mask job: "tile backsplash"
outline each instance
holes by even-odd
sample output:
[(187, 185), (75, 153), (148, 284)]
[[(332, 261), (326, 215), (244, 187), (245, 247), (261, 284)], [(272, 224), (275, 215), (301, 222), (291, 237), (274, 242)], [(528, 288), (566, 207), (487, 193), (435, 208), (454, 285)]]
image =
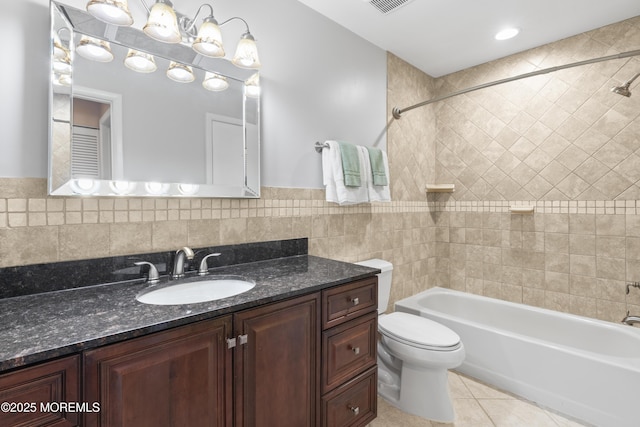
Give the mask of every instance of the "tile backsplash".
[(271, 188), (262, 188), (262, 199), (131, 198), (53, 197), (46, 196), (46, 179), (0, 179), (0, 267), (57, 262), (176, 250), (182, 246), (203, 247), (288, 239), (309, 238), (309, 254), (352, 262), (376, 256), (394, 262), (394, 272), (398, 285), (394, 289), (394, 299), (410, 295), (421, 289), (428, 280), (429, 251), (428, 242), (433, 229), (427, 201), (408, 201), (340, 207), (324, 201), (324, 190)]

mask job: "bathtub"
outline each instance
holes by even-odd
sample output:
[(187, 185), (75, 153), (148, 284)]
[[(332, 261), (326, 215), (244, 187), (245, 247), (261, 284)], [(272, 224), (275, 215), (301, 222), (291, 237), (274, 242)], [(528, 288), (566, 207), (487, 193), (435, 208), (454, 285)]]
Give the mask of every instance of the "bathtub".
[(421, 315), (446, 325), (460, 336), (466, 350), (466, 359), (457, 371), (561, 413), (599, 427), (640, 427), (640, 329), (554, 311), (436, 287), (397, 302), (394, 309)]

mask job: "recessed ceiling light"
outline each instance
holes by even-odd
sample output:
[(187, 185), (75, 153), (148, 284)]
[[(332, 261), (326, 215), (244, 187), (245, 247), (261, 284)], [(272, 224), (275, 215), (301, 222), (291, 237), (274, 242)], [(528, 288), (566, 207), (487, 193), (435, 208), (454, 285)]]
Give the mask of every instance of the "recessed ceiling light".
[(510, 39), (516, 36), (521, 31), (517, 28), (507, 28), (500, 31), (495, 35), (495, 39), (498, 40), (505, 40)]

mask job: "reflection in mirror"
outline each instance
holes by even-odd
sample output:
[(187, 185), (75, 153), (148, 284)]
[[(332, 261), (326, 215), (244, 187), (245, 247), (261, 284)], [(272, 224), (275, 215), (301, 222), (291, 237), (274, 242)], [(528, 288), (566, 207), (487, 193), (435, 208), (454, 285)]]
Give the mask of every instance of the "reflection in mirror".
[(236, 68), (223, 58), (205, 58), (184, 45), (168, 45), (151, 40), (139, 30), (105, 24), (83, 11), (54, 2), (51, 6), (52, 56), (49, 193), (53, 195), (105, 195), (229, 197), (259, 197), (260, 181), (260, 110), (259, 77), (255, 71)]

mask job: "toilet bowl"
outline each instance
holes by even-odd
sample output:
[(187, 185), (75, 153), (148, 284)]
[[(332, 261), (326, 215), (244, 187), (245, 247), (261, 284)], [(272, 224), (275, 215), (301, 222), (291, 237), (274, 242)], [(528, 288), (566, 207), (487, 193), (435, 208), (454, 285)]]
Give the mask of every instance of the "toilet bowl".
[(378, 394), (403, 411), (439, 422), (453, 422), (455, 416), (448, 385), (448, 370), (457, 367), (463, 362), (465, 355), (464, 347), (458, 335), (447, 327), (431, 320), (413, 314), (398, 312), (383, 314), (387, 307), (390, 293), (392, 265), (386, 261), (375, 259), (356, 263), (360, 265), (378, 268), (382, 271), (378, 276), (378, 330), (380, 337), (377, 347), (378, 353)]

